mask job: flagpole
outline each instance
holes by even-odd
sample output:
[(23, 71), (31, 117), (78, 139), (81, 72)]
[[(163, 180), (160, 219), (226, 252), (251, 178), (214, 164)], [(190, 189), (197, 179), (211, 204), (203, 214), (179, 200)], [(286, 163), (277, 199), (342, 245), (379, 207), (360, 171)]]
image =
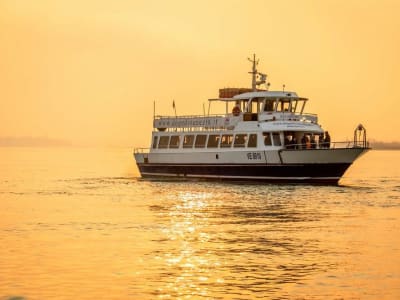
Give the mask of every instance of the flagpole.
[(173, 108), (175, 113), (175, 117), (177, 117), (176, 108), (175, 102), (173, 99)]
[(153, 106), (153, 122), (155, 120), (155, 116), (156, 106), (156, 102), (154, 99)]

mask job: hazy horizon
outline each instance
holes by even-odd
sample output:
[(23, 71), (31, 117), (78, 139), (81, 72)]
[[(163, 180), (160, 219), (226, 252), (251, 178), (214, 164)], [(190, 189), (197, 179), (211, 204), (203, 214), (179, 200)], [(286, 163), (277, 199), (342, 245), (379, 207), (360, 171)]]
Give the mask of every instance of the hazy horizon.
[(135, 147), (148, 147), (152, 128), (153, 102), (157, 102), (157, 114), (173, 115), (172, 101), (175, 101), (178, 114), (203, 114), (203, 103), (218, 95), (218, 89), (225, 87), (249, 87), (250, 81), (248, 57), (255, 53), (260, 60), (258, 70), (268, 74), (272, 90), (281, 90), (284, 83), (287, 89), (310, 99), (306, 107), (306, 112), (318, 114), (320, 124), (331, 133), (332, 139), (339, 141), (352, 139), (354, 128), (360, 123), (366, 127), (370, 139), (387, 142), (400, 140), (397, 130), (400, 126), (397, 110), (399, 103), (397, 88), (400, 75), (400, 18), (400, 1), (314, 1), (310, 0), (277, 2), (256, 0), (244, 3), (240, 1), (165, 2), (155, 1), (40, 1), (30, 2), (5, 0), (0, 2), (0, 41), (2, 48), (0, 75), (1, 122), (0, 137), (23, 138), (44, 138), (75, 144), (129, 145)]

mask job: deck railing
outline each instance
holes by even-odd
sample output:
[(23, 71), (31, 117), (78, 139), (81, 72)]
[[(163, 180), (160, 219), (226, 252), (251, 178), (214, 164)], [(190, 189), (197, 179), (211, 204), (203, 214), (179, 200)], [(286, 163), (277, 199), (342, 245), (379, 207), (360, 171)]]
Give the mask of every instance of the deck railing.
[[(312, 150), (316, 149), (320, 150), (337, 149), (362, 148), (368, 148), (369, 146), (367, 142), (365, 145), (363, 141), (345, 141), (343, 142), (332, 142), (329, 144), (324, 143), (318, 144), (317, 142), (313, 148), (313, 144), (307, 147), (307, 145), (303, 144), (291, 144), (282, 146), (281, 150), (294, 150), (292, 151), (301, 150)], [(134, 154), (146, 154), (150, 152), (150, 148), (134, 148)], [(239, 149), (236, 147), (221, 147), (211, 149), (215, 150), (220, 149), (224, 150), (231, 149)], [(182, 148), (186, 151), (190, 151), (192, 149), (204, 150), (204, 148), (196, 148), (190, 147), (192, 148)], [(264, 151), (268, 149), (247, 148), (247, 149)], [(176, 148), (169, 148), (172, 149), (178, 149)], [(274, 150), (278, 150), (275, 147)], [(162, 149), (167, 150), (168, 148)]]
[(143, 154), (148, 153), (150, 152), (150, 148), (134, 148), (134, 152), (132, 153), (137, 154)]
[(335, 142), (325, 143), (327, 142), (317, 143), (313, 144), (313, 143), (306, 145), (308, 144), (289, 144), (284, 146), (284, 149), (291, 150), (300, 150), (321, 149), (337, 149), (358, 148), (368, 148), (368, 143), (366, 144), (362, 141), (345, 141), (343, 142)]

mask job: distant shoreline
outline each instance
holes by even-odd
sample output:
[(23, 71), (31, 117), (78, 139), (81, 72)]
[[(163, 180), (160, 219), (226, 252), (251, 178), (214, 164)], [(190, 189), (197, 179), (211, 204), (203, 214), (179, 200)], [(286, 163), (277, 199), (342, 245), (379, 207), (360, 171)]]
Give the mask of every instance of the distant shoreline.
[(383, 142), (379, 142), (374, 141), (370, 142), (370, 147), (375, 150), (400, 150), (400, 142), (389, 142), (391, 143)]

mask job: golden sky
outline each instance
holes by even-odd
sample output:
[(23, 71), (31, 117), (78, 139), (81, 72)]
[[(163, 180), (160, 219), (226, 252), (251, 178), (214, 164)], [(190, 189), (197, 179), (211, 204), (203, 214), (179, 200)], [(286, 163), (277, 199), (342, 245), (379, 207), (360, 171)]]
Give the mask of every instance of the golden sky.
[(366, 127), (369, 138), (388, 142), (400, 140), (399, 102), (400, 72), (400, 0), (354, 0), (214, 1), (89, 0), (0, 0), (0, 137), (34, 137), (65, 140), (77, 144), (93, 144), (123, 146), (148, 146), (152, 127), (153, 101), (157, 100), (157, 114), (173, 114), (171, 100), (175, 99), (178, 114), (201, 114), (208, 98), (217, 97), (219, 87), (246, 87), (250, 85), (248, 57), (255, 53), (261, 59), (259, 69), (268, 74), (272, 90), (280, 90), (283, 84), (290, 90), (310, 99), (307, 112), (319, 114), (319, 121), (335, 140), (351, 139), (354, 127), (360, 123)]

